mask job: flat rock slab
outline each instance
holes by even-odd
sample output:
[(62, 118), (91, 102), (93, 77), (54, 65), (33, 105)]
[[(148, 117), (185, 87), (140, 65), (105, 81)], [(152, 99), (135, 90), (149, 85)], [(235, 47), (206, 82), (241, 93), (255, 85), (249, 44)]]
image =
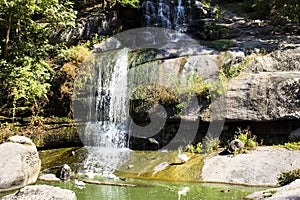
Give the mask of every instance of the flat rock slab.
[(283, 148), (267, 147), (259, 147), (255, 150), (251, 151), (247, 154), (239, 154), (235, 156), (230, 155), (222, 156), (220, 155), (207, 157), (204, 161), (204, 165), (202, 171), (202, 177), (204, 181), (213, 182), (231, 183), (238, 184), (252, 185), (271, 186), (278, 186), (278, 177), (280, 173), (292, 170), (300, 167), (300, 151), (288, 150)]
[(14, 194), (8, 195), (0, 199), (3, 200), (77, 200), (76, 196), (74, 192), (66, 189), (62, 189), (58, 187), (49, 186), (45, 185), (34, 185), (30, 186), (27, 186), (23, 188), (18, 192)]
[(249, 200), (295, 200), (300, 199), (300, 179), (298, 179), (288, 185), (278, 188), (274, 188), (263, 191), (252, 193), (254, 194), (249, 195), (244, 199)]
[(62, 181), (58, 178), (57, 178), (55, 174), (46, 174), (42, 175), (38, 178), (43, 181), (54, 182), (58, 182)]

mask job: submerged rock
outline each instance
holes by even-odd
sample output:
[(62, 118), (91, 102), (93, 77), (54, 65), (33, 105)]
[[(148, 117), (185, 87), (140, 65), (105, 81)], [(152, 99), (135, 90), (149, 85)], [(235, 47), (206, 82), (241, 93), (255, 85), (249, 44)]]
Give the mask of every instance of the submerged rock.
[(66, 189), (62, 189), (58, 187), (49, 186), (45, 185), (34, 185), (30, 186), (27, 186), (23, 188), (18, 192), (4, 197), (0, 199), (5, 200), (38, 200), (36, 199), (45, 200), (60, 200), (58, 199), (65, 200), (77, 200), (76, 196), (74, 192)]
[(26, 185), (31, 184), (36, 182), (41, 167), (41, 163), (36, 147), (30, 139), (23, 136), (14, 136), (9, 138), (7, 143), (0, 144), (0, 191), (10, 190), (26, 186)]
[(57, 178), (55, 174), (45, 174), (39, 177), (39, 179), (43, 181), (54, 182), (58, 182), (62, 180), (58, 178)]

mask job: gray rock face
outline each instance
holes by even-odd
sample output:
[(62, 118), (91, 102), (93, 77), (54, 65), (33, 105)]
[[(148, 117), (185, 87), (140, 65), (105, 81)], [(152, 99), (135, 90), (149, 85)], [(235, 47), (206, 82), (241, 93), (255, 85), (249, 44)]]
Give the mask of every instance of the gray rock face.
[[(26, 186), (24, 185), (35, 183), (38, 177), (39, 171), (40, 173), (41, 162), (36, 148), (30, 139), (20, 136), (14, 136), (7, 141), (15, 141), (11, 142), (4, 143), (0, 145), (0, 191), (10, 190), (21, 187)], [(19, 141), (21, 143), (15, 143)]]
[(300, 128), (297, 128), (297, 129), (291, 132), (288, 139), (290, 139), (288, 140), (292, 142), (296, 142), (300, 141)]
[(3, 200), (39, 200), (37, 199), (44, 200), (75, 200), (77, 199), (75, 193), (72, 191), (64, 189), (62, 189), (58, 187), (49, 186), (45, 185), (34, 185), (30, 186), (27, 186), (23, 188), (18, 192), (14, 194), (8, 195), (0, 199)]
[(252, 194), (247, 196), (245, 199), (248, 200), (264, 200), (262, 199), (269, 200), (295, 200), (299, 199), (300, 195), (300, 179), (298, 179), (288, 185), (279, 188), (269, 189), (264, 191), (256, 192)]
[(121, 23), (116, 11), (114, 11), (107, 13), (103, 13), (98, 10), (94, 10), (96, 11), (91, 11), (86, 14), (84, 12), (83, 16), (79, 17), (76, 22), (76, 27), (72, 28), (65, 29), (52, 34), (49, 40), (53, 43), (64, 42), (68, 45), (72, 45), (76, 44), (79, 40), (87, 40), (92, 38), (97, 35), (102, 36), (112, 35), (116, 33), (121, 27)]
[(280, 51), (255, 59), (252, 63), (248, 64), (246, 72), (231, 80), (228, 85), (227, 92), (225, 96), (226, 100), (226, 119), (233, 121), (247, 120), (256, 121), (291, 120), (289, 119), (300, 119), (300, 97), (299, 93), (300, 87), (300, 73), (299, 69), (300, 55), (300, 48), (284, 51)]
[(270, 72), (291, 71), (300, 71), (300, 49), (298, 46), (298, 48), (283, 50), (275, 51), (265, 56), (259, 57), (257, 58), (253, 61), (248, 64), (247, 63), (246, 70), (248, 72), (256, 73), (261, 72)]

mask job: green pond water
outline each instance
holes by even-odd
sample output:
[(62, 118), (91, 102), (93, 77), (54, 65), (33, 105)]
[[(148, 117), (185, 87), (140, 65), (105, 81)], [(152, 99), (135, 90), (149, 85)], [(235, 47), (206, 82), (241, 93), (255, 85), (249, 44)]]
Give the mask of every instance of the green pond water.
[[(154, 174), (153, 169), (162, 162), (176, 162), (177, 152), (161, 152), (157, 151), (145, 152), (131, 151), (127, 157), (123, 159), (118, 168), (119, 172), (114, 174), (123, 176), (122, 181), (118, 178), (112, 179), (102, 177), (95, 178), (106, 183), (118, 183), (135, 185), (135, 187), (115, 186), (86, 183), (84, 187), (80, 187), (76, 185), (74, 179), (83, 179), (87, 177), (75, 176), (70, 181), (64, 182), (47, 182), (39, 180), (36, 184), (45, 184), (59, 187), (71, 190), (75, 192), (78, 200), (167, 200), (190, 199), (204, 200), (227, 199), (238, 200), (254, 192), (266, 189), (259, 187), (251, 187), (223, 184), (216, 184), (200, 183), (199, 178), (201, 171), (203, 156), (188, 154), (191, 157), (189, 161), (181, 165), (169, 166), (162, 170)], [(41, 174), (46, 173), (55, 173), (58, 167), (65, 163), (69, 164), (75, 173), (80, 172), (80, 168), (87, 164), (85, 161), (90, 154), (88, 149), (84, 147), (82, 148), (68, 148), (48, 150), (39, 152), (42, 163), (42, 169)], [(132, 168), (127, 169), (127, 165), (132, 165)], [(198, 179), (192, 182), (191, 178)], [(0, 197), (6, 194), (0, 193)]]
[[(127, 187), (103, 185), (91, 184), (87, 184), (82, 188), (76, 186), (74, 180), (56, 183), (39, 181), (38, 184), (44, 184), (58, 186), (62, 188), (69, 189), (75, 192), (78, 200), (157, 200), (165, 200), (192, 199), (203, 200), (227, 199), (238, 200), (254, 192), (266, 189), (259, 187), (250, 187), (222, 184), (211, 184), (192, 181), (184, 182), (191, 177), (195, 177), (193, 171), (199, 171), (202, 165), (203, 156), (199, 155), (188, 155), (191, 157), (189, 161), (183, 165), (179, 165), (171, 166), (153, 176), (152, 169), (160, 163), (165, 161), (172, 162), (176, 162), (177, 152), (166, 152), (152, 151), (148, 152), (142, 151), (132, 151), (122, 162), (118, 168), (119, 172), (123, 177), (127, 177), (125, 181), (117, 180), (104, 179), (105, 182), (116, 182), (136, 185), (136, 187)], [(54, 166), (59, 166), (64, 163), (69, 164), (76, 173), (76, 167), (80, 167), (87, 157), (89, 150), (85, 148), (71, 148), (57, 149), (45, 151), (40, 151), (40, 155), (42, 162), (42, 170), (44, 171)], [(126, 170), (127, 165), (131, 165), (135, 167)], [(188, 171), (192, 172), (186, 176), (183, 174), (188, 174)], [(169, 178), (174, 176), (174, 180)], [(75, 151), (75, 155), (71, 154)]]
[(58, 186), (62, 188), (69, 189), (75, 192), (78, 200), (175, 200), (182, 199), (192, 200), (190, 199), (205, 200), (225, 199), (236, 200), (242, 199), (247, 195), (259, 190), (263, 190), (264, 188), (236, 186), (221, 184), (185, 183), (187, 182), (173, 182), (146, 180), (139, 180), (129, 179), (128, 182), (137, 184), (142, 186), (132, 187), (108, 186), (104, 185), (86, 184), (83, 188), (79, 188), (73, 181), (56, 183), (42, 182), (38, 182), (41, 184), (49, 184), (54, 186)]

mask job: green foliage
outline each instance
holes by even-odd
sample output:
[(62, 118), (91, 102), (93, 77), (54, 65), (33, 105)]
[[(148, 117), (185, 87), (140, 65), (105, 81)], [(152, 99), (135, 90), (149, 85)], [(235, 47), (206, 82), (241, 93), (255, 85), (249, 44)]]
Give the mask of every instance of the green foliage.
[(201, 142), (200, 142), (195, 145), (190, 144), (186, 147), (187, 151), (187, 152), (194, 153), (201, 153), (202, 151), (202, 149), (203, 147)]
[(241, 140), (243, 142), (244, 146), (241, 152), (248, 152), (246, 151), (254, 149), (258, 146), (258, 142), (256, 141), (257, 137), (250, 132), (249, 127), (247, 129), (243, 129), (239, 128), (238, 129), (235, 134), (235, 138)]
[(135, 8), (139, 8), (140, 6), (140, 0), (118, 0), (119, 4), (123, 6), (127, 6), (128, 5)]
[(252, 18), (265, 19), (271, 19), (275, 22), (279, 20), (284, 19), (291, 22), (296, 22), (300, 23), (300, 2), (296, 0), (251, 0), (242, 2), (236, 0), (232, 1), (232, 0), (229, 2), (232, 3), (232, 8), (234, 8), (236, 13), (243, 13), (241, 14), (249, 13), (248, 16), (249, 14)]
[(13, 0), (7, 1), (5, 0), (0, 2), (0, 36), (5, 39), (0, 41), (1, 52), (0, 65), (0, 81), (4, 84), (0, 91), (0, 110), (13, 107), (11, 115), (15, 116), (17, 110), (30, 110), (32, 114), (37, 114), (42, 111), (41, 106), (47, 102), (47, 92), (50, 86), (49, 82), (54, 72), (46, 61), (46, 57), (53, 55), (56, 51), (58, 46), (50, 44), (47, 38), (52, 31), (69, 26), (73, 26), (75, 23), (76, 12), (72, 9), (72, 3), (68, 1), (62, 3), (58, 0), (30, 1), (20, 0)]
[(278, 182), (281, 186), (286, 185), (300, 178), (300, 169), (296, 169), (286, 172), (284, 172), (279, 175)]
[(232, 40), (224, 39), (218, 39), (220, 40), (216, 40), (212, 42), (213, 47), (218, 50), (225, 51), (223, 50), (228, 50), (230, 48), (235, 46), (235, 44)]
[(208, 154), (213, 152), (217, 150), (218, 150), (219, 145), (220, 141), (218, 138), (211, 138), (207, 137), (207, 139), (206, 137), (203, 143), (203, 148), (202, 152), (204, 153), (208, 153)]
[(76, 46), (73, 46), (69, 48), (65, 48), (61, 49), (57, 57), (59, 58), (57, 59), (62, 59), (66, 62), (71, 62), (75, 64), (79, 65), (84, 62), (84, 61), (91, 53), (91, 52), (88, 47), (89, 43), (85, 43), (87, 44), (80, 44)]
[(132, 100), (131, 111), (138, 112), (145, 112), (149, 110), (150, 108), (156, 104), (165, 105), (175, 105), (179, 102), (178, 101), (177, 97), (174, 95), (172, 91), (165, 87), (160, 85), (154, 84), (148, 84), (150, 85), (145, 85), (138, 87), (132, 95)]
[(300, 150), (300, 142), (289, 142), (287, 143), (286, 143), (282, 146), (285, 148), (291, 150)]

